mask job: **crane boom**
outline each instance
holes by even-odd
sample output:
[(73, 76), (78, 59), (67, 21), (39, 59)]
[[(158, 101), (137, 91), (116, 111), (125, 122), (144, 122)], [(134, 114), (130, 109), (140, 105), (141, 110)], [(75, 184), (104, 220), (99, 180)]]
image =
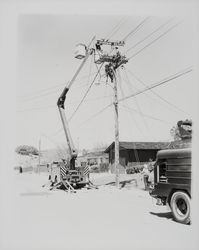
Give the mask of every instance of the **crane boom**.
[[(65, 109), (65, 103), (66, 95), (77, 77), (79, 73), (91, 54), (92, 54), (93, 50), (88, 48), (85, 45), (86, 54), (83, 60), (72, 79), (64, 89), (59, 98), (58, 99), (57, 104), (59, 111), (63, 127), (65, 135), (69, 149), (70, 167), (70, 169), (75, 169), (75, 160), (77, 156), (77, 152), (74, 146), (74, 145), (70, 132), (64, 109)], [(93, 38), (91, 42), (95, 39)]]

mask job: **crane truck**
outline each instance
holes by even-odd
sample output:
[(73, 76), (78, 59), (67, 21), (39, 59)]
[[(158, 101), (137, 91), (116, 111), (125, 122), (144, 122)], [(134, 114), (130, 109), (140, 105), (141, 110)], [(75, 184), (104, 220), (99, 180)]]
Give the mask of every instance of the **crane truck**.
[(88, 46), (81, 44), (77, 44), (77, 49), (75, 53), (77, 59), (83, 59), (83, 60), (72, 79), (67, 85), (62, 92), (58, 99), (57, 104), (64, 131), (69, 151), (68, 160), (67, 164), (65, 161), (52, 165), (51, 166), (49, 178), (53, 186), (58, 187), (63, 186), (68, 189), (69, 188), (74, 189), (72, 188), (77, 188), (82, 187), (89, 183), (86, 173), (85, 169), (80, 168), (78, 169), (76, 168), (75, 163), (77, 156), (77, 152), (74, 145), (70, 132), (68, 124), (65, 113), (65, 104), (66, 96), (69, 90), (75, 81), (75, 80), (86, 62), (88, 60), (89, 56), (93, 54), (94, 49), (89, 47), (95, 38), (95, 36)]

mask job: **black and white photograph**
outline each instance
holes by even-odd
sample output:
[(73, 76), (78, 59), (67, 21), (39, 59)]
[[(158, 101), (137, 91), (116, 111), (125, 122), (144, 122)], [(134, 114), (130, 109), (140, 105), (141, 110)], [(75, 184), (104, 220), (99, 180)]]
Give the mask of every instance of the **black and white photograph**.
[(79, 1), (22, 1), (1, 1), (0, 6), (1, 96), (1, 133), (0, 240), (0, 249), (44, 249), (48, 250), (75, 249), (115, 249), (119, 250), (154, 249), (185, 249), (195, 250), (199, 248), (199, 240), (197, 234), (199, 228), (198, 205), (199, 201), (198, 162), (198, 79), (199, 5), (197, 1), (117, 1)]

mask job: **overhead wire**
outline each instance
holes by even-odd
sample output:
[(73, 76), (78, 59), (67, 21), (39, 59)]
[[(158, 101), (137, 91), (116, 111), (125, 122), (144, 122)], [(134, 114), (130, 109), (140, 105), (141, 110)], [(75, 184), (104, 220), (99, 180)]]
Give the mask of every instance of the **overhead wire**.
[(81, 126), (91, 120), (96, 117), (102, 113), (107, 109), (113, 105), (113, 103), (107, 105), (96, 113), (94, 114), (86, 120), (82, 122), (79, 126)]
[[(142, 114), (142, 115), (153, 120), (158, 121), (164, 123), (169, 123), (167, 121), (160, 119), (150, 115), (143, 113)], [(129, 110), (133, 111), (137, 113), (140, 113), (140, 111), (132, 108), (132, 107), (127, 106), (123, 104), (121, 104), (119, 105)]]
[[(135, 125), (140, 132), (141, 135), (142, 133), (143, 137), (146, 137), (145, 133), (143, 133), (142, 129), (140, 127), (137, 122), (137, 121), (133, 115), (132, 117), (132, 113), (129, 111), (131, 110), (125, 109), (124, 110), (129, 113), (132, 120), (133, 120), (133, 124), (135, 124)], [(120, 107), (125, 108), (121, 105), (120, 103)]]
[(146, 18), (141, 22), (130, 32), (121, 40), (125, 42), (129, 37), (137, 33), (137, 32), (149, 18), (148, 16), (147, 18)]
[(161, 25), (156, 29), (141, 40), (139, 41), (131, 47), (126, 50), (125, 53), (126, 53), (133, 49), (141, 43), (148, 39), (148, 38), (154, 34), (158, 31), (160, 30), (174, 19), (175, 18), (172, 18), (170, 19), (166, 22)]
[(122, 18), (118, 23), (119, 24), (116, 24), (110, 33), (106, 36), (105, 35), (105, 40), (107, 40), (111, 38), (121, 27), (121, 26), (125, 21), (126, 23), (126, 18)]
[[(150, 129), (146, 120), (144, 116), (142, 115), (143, 113), (139, 104), (138, 100), (135, 98), (137, 97), (134, 98), (135, 102), (136, 106), (137, 106), (141, 117), (144, 125), (145, 127), (148, 131), (149, 133)], [(127, 81), (127, 82), (130, 88), (132, 89), (132, 85), (131, 84), (127, 73), (124, 67), (124, 71)]]
[[(153, 90), (151, 89), (150, 91), (156, 96), (164, 102), (168, 104), (170, 106), (183, 113), (187, 114), (187, 112), (186, 112), (175, 105), (164, 98)], [(132, 71), (125, 67), (130, 74), (139, 82), (144, 86), (147, 87), (147, 85), (139, 78), (135, 75)]]
[(102, 63), (98, 70), (98, 71), (95, 76), (89, 87), (81, 100), (79, 104), (71, 116), (70, 115), (69, 121), (71, 121), (71, 120), (77, 112), (84, 100), (89, 92), (95, 81), (103, 65), (103, 63)]
[[(63, 150), (58, 144), (59, 143), (55, 142), (55, 140), (51, 138), (52, 137), (45, 135), (47, 134), (42, 134), (42, 136), (43, 136), (53, 143), (54, 144), (55, 144), (57, 148), (56, 152), (60, 158), (61, 158), (65, 157), (63, 155), (62, 149)], [(65, 152), (65, 149), (64, 150)], [(66, 153), (67, 155), (67, 152)]]
[[(58, 84), (50, 87), (39, 90), (33, 93), (31, 93), (21, 96), (17, 96), (17, 98), (21, 98), (26, 100), (20, 100), (22, 101), (26, 101), (32, 99), (45, 96), (56, 93), (61, 89), (57, 89), (55, 88), (60, 88), (60, 86), (63, 86), (67, 84), (65, 83), (61, 83), (63, 84)], [(87, 86), (88, 84), (89, 83), (85, 84), (81, 84), (83, 83), (79, 84), (73, 85), (73, 88)], [(81, 77), (76, 79), (76, 82), (86, 78), (89, 76), (87, 75), (85, 75)], [(95, 72), (93, 73), (90, 74), (93, 75), (97, 73)], [(51, 90), (53, 91), (48, 91)], [(45, 93), (46, 92), (48, 93)]]
[(50, 135), (53, 137), (59, 134), (59, 133), (64, 132), (63, 127), (64, 126), (61, 127), (52, 134)]
[(193, 70), (190, 66), (189, 68), (187, 68), (179, 72), (175, 73), (175, 74), (163, 79), (163, 80), (160, 81), (149, 86), (148, 86), (142, 90), (140, 90), (132, 94), (118, 100), (118, 102), (120, 102), (136, 96), (152, 89), (162, 85), (169, 82), (182, 76), (186, 74), (191, 72)]
[(131, 56), (127, 59), (129, 60), (133, 58), (139, 54), (145, 49), (157, 41), (164, 36), (169, 32), (179, 25), (181, 22), (180, 22), (176, 24), (171, 27), (163, 33), (157, 37), (157, 38), (153, 40), (142, 48), (135, 53)]
[[(119, 85), (118, 83), (120, 90), (122, 98), (123, 96), (124, 98), (124, 93), (121, 82), (122, 78), (121, 80), (120, 67), (118, 70), (118, 76), (119, 82), (118, 80)], [(135, 147), (133, 147), (135, 157), (137, 162), (139, 162), (139, 156), (137, 151)], [(118, 106), (121, 107), (121, 105)]]
[[(39, 110), (53, 108), (57, 108), (57, 106), (55, 105), (50, 105), (48, 106), (38, 107), (27, 109), (21, 110), (17, 110), (17, 112), (26, 112), (30, 111)], [(90, 98), (86, 100), (85, 101), (85, 102), (96, 101), (103, 99), (110, 98), (110, 96), (108, 95), (104, 95), (106, 96), (103, 96), (95, 98)], [(74, 101), (67, 104), (67, 105), (71, 105), (77, 103), (79, 103), (79, 99), (78, 101)]]

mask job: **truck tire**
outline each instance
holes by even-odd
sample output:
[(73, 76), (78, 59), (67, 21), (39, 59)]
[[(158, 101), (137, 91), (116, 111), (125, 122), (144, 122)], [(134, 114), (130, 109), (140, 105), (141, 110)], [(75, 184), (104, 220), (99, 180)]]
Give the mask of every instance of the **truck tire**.
[(174, 219), (178, 222), (181, 223), (186, 224), (190, 223), (190, 198), (186, 193), (181, 191), (178, 191), (174, 193), (171, 198), (170, 205)]

